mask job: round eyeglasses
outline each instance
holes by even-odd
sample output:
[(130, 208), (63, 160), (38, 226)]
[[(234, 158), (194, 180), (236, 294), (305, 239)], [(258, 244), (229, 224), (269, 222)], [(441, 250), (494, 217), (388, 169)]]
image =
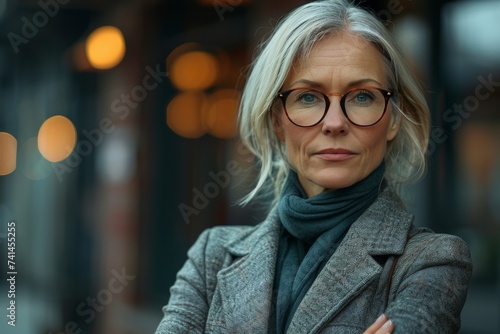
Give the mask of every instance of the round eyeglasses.
[[(382, 118), (386, 111), (389, 99), (394, 96), (393, 92), (370, 86), (365, 86), (352, 89), (343, 94), (330, 94), (329, 96), (340, 96), (340, 105), (344, 115), (352, 124), (364, 127), (371, 126), (379, 122)], [(297, 126), (302, 127), (311, 127), (316, 125), (322, 121), (328, 111), (331, 102), (329, 97), (325, 94), (318, 90), (309, 88), (295, 88), (282, 92), (278, 93), (277, 97), (281, 99), (287, 116), (290, 121)]]

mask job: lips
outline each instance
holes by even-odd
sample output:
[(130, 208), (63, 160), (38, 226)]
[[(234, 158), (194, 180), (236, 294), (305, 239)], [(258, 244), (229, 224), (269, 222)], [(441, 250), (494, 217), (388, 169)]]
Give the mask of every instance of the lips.
[(341, 148), (328, 148), (330, 149), (325, 149), (315, 153), (316, 156), (324, 160), (338, 162), (347, 160), (354, 157), (357, 154), (349, 150)]

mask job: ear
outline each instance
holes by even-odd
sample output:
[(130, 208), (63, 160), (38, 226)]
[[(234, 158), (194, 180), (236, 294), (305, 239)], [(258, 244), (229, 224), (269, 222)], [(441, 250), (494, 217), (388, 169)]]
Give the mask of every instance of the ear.
[(399, 131), (400, 126), (402, 117), (399, 113), (401, 111), (396, 111), (396, 116), (395, 114), (391, 112), (391, 118), (390, 123), (391, 123), (388, 129), (387, 136), (387, 140), (388, 142), (393, 140)]
[(271, 112), (272, 120), (273, 125), (276, 136), (279, 140), (283, 142), (285, 141), (285, 137), (283, 128), (280, 116), (280, 110), (276, 109), (277, 108), (272, 108)]

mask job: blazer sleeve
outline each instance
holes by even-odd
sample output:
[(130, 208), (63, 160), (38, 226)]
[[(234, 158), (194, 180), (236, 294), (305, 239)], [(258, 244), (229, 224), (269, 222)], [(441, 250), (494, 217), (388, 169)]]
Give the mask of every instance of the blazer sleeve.
[(163, 308), (164, 316), (157, 329), (155, 334), (165, 334), (202, 333), (204, 332), (209, 306), (207, 295), (206, 270), (205, 256), (210, 230), (208, 229), (203, 232), (188, 252), (188, 259), (177, 274), (175, 283), (170, 289), (170, 298), (168, 304)]
[(395, 327), (394, 334), (457, 333), (460, 327), (460, 314), (466, 299), (468, 285), (472, 272), (472, 264), (468, 247), (463, 240), (455, 236), (429, 233), (422, 233), (414, 236), (409, 242), (404, 253), (400, 259), (394, 277), (394, 282), (399, 282), (399, 285), (393, 287), (396, 291), (392, 293), (394, 299), (389, 303), (386, 313), (394, 323)]

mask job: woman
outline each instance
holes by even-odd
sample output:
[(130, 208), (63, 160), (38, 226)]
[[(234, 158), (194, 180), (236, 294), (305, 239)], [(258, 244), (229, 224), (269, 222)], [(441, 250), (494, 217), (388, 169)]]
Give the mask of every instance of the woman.
[(429, 111), (420, 88), (388, 31), (372, 15), (341, 0), (312, 2), (300, 7), (283, 19), (254, 62), (243, 95), (240, 108), (241, 135), (245, 143), (261, 161), (260, 174), (255, 188), (243, 202), (248, 203), (271, 183), (276, 199), (266, 220), (255, 227), (230, 226), (216, 227), (204, 232), (189, 252), (187, 262), (179, 272), (157, 333), (433, 333), (456, 333), (460, 326), (460, 313), (464, 303), (472, 268), (467, 246), (461, 239), (412, 226), (412, 215), (406, 212), (394, 189), (420, 176), (424, 167), (429, 128)]

